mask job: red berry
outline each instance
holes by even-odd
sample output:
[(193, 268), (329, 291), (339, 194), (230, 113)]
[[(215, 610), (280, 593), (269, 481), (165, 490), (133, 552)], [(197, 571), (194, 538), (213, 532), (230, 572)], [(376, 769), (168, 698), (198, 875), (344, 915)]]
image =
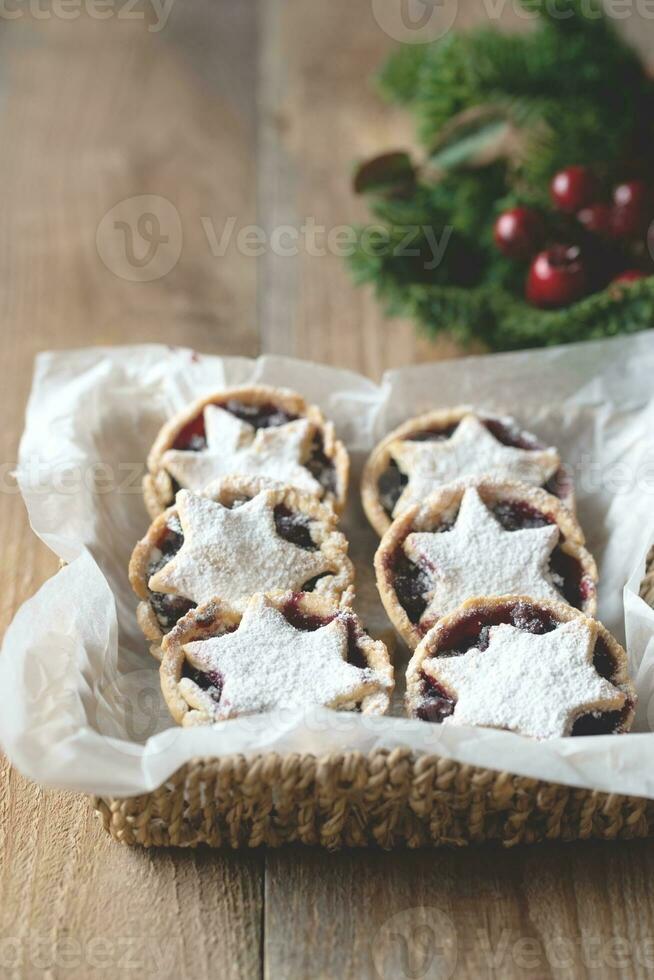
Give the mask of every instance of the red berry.
[(571, 166), (560, 171), (554, 176), (550, 187), (551, 197), (556, 208), (565, 212), (577, 212), (591, 203), (596, 197), (598, 188), (596, 178), (588, 168), (583, 166)]
[(536, 250), (543, 240), (545, 231), (543, 219), (538, 212), (526, 207), (517, 207), (501, 213), (494, 226), (494, 241), (499, 250), (505, 255), (511, 258), (529, 258)]
[(650, 192), (645, 182), (641, 180), (635, 180), (629, 182), (623, 183), (616, 186), (613, 193), (613, 200), (615, 205), (620, 207), (627, 206), (632, 206), (640, 210), (646, 209), (650, 201)]
[(611, 283), (630, 283), (641, 279), (646, 278), (645, 273), (639, 270), (633, 269), (624, 271), (613, 279)]
[(633, 239), (639, 237), (644, 230), (647, 223), (647, 220), (640, 211), (636, 210), (631, 206), (628, 205), (623, 207), (613, 207), (611, 215), (611, 233), (615, 238), (624, 239)]
[(588, 278), (578, 247), (558, 244), (538, 254), (531, 265), (526, 284), (526, 299), (532, 304), (539, 307), (553, 309), (566, 306), (581, 298), (587, 291)]
[(608, 204), (598, 202), (589, 205), (578, 212), (577, 219), (587, 231), (600, 236), (605, 236), (610, 235), (612, 210)]
[(614, 190), (613, 198), (614, 202), (611, 218), (611, 231), (614, 237), (631, 239), (640, 237), (645, 232), (652, 215), (652, 199), (649, 189), (644, 181), (636, 180), (618, 185)]

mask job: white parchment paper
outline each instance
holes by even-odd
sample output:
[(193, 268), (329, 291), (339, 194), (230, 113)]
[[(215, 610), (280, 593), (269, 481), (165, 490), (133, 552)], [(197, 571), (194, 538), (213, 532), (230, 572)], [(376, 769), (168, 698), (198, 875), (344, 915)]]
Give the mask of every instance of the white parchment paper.
[[(155, 345), (45, 353), (38, 357), (17, 473), (33, 529), (68, 564), (19, 610), (5, 637), (0, 658), (0, 743), (19, 770), (43, 784), (95, 793), (127, 795), (151, 790), (192, 756), (261, 751), (297, 752), (408, 746), (474, 764), (583, 787), (654, 797), (654, 773), (650, 764), (654, 742), (654, 613), (637, 594), (647, 552), (654, 536), (654, 330), (631, 337), (535, 352), (469, 358), (389, 372), (379, 386), (354, 373), (281, 358), (225, 359)], [(207, 729), (184, 730), (172, 725), (159, 691), (157, 668), (135, 623), (135, 600), (126, 577), (132, 546), (149, 525), (139, 489), (144, 460), (160, 424), (192, 398), (227, 385), (252, 381), (293, 387), (325, 410), (354, 456), (351, 500), (344, 522), (358, 574), (358, 607), (373, 635), (382, 635), (391, 645), (400, 684), (407, 654), (395, 640), (376, 595), (371, 566), (376, 538), (365, 522), (357, 497), (361, 461), (379, 437), (408, 416), (435, 407), (469, 403), (496, 412), (508, 412), (559, 449), (576, 474), (579, 515), (600, 568), (600, 618), (622, 641), (625, 637), (640, 699), (635, 734), (564, 739), (538, 743), (506, 732), (432, 725), (398, 716), (372, 719), (324, 710), (232, 720)]]

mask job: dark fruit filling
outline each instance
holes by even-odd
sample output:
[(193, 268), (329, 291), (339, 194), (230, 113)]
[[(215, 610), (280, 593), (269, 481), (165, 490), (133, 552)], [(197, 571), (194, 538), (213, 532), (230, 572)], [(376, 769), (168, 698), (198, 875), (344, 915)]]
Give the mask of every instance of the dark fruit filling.
[[(301, 548), (311, 551), (317, 551), (318, 547), (311, 537), (309, 521), (299, 514), (292, 511), (284, 505), (279, 505), (273, 510), (276, 530), (280, 537)], [(150, 591), (149, 600), (162, 630), (167, 633), (187, 612), (196, 607), (195, 603), (181, 596)], [(181, 526), (177, 517), (172, 517), (157, 545), (158, 554), (152, 557), (147, 570), (147, 581), (167, 564), (181, 548), (184, 542), (184, 537)], [(303, 584), (303, 591), (310, 592), (314, 590), (318, 581), (328, 573), (322, 573)], [(232, 502), (232, 508), (245, 502), (244, 498)]]
[[(161, 628), (165, 632), (171, 630), (180, 618), (192, 609), (196, 607), (195, 603), (181, 596), (149, 591), (149, 601)], [(152, 557), (147, 570), (147, 580), (167, 564), (171, 559), (182, 547), (184, 540), (182, 529), (177, 518), (172, 518), (163, 536), (158, 543), (158, 554)]]
[(555, 520), (553, 516), (519, 501), (503, 501), (493, 505), (490, 509), (492, 513), (505, 530), (510, 531), (541, 527), (554, 524)]
[(165, 632), (170, 631), (182, 617), (191, 610), (196, 608), (196, 604), (182, 596), (172, 595), (161, 593), (150, 593), (150, 602), (161, 628)]
[[(418, 624), (427, 606), (427, 601), (423, 596), (429, 591), (430, 583), (428, 572), (408, 559), (400, 546), (390, 562), (390, 568), (393, 575), (393, 583), (398, 600), (413, 624)], [(550, 568), (555, 586), (568, 603), (580, 609), (593, 592), (593, 583), (583, 572), (581, 564), (557, 545), (550, 558)], [(489, 509), (505, 530), (510, 531), (547, 526), (555, 523), (554, 517), (519, 501), (502, 501)], [(450, 530), (456, 522), (454, 518), (431, 529), (434, 534)], [(426, 623), (426, 630), (432, 624)]]
[[(564, 551), (561, 547), (557, 546), (552, 553), (550, 561), (550, 569), (555, 586), (567, 602), (576, 608), (581, 608), (593, 592), (593, 583), (584, 573), (581, 565), (578, 560)], [(492, 507), (492, 512), (501, 525), (508, 531), (519, 530), (525, 528), (536, 528), (556, 523), (553, 516), (542, 512), (526, 504), (519, 502), (502, 502)], [(563, 534), (559, 540), (564, 541)]]
[[(296, 594), (282, 606), (281, 611), (289, 623), (297, 629), (312, 632), (332, 622), (335, 616), (325, 617), (308, 614), (301, 609), (301, 594)], [(181, 676), (191, 679), (200, 689), (208, 693), (216, 703), (220, 703), (224, 681), (223, 677), (219, 671), (199, 671), (184, 660)], [(359, 642), (362, 632), (353, 615), (346, 612), (336, 613), (345, 623), (348, 633), (348, 662), (354, 666), (363, 669), (368, 668), (368, 663), (361, 651)], [(234, 626), (224, 632), (232, 632), (238, 627)]]
[(204, 417), (202, 413), (183, 427), (178, 434), (173, 446), (175, 450), (196, 451), (202, 451), (206, 446), (206, 439)]
[(277, 534), (282, 538), (297, 546), (306, 550), (314, 551), (319, 550), (311, 535), (309, 520), (291, 510), (282, 504), (274, 508), (274, 517)]
[(470, 611), (454, 625), (442, 633), (440, 656), (455, 656), (466, 652), (474, 647), (483, 651), (488, 647), (490, 627), (503, 623), (508, 623), (522, 630), (536, 634), (544, 634), (557, 628), (558, 621), (552, 618), (547, 611), (529, 603), (517, 602), (491, 608), (482, 613)]
[[(496, 439), (504, 445), (527, 450), (542, 449), (543, 445), (538, 440), (502, 419), (482, 418), (480, 420)], [(406, 476), (401, 473), (395, 462), (391, 460), (387, 468), (380, 478), (378, 484), (381, 503), (389, 518), (408, 481)], [(457, 423), (442, 429), (430, 429), (410, 435), (410, 441), (440, 441), (450, 438), (460, 423)], [(570, 481), (563, 471), (558, 471), (544, 487), (547, 491), (558, 497), (563, 497), (570, 492)]]
[(614, 734), (619, 730), (624, 719), (630, 710), (631, 706), (625, 705), (625, 709), (601, 713), (588, 713), (578, 718), (574, 723), (571, 732), (571, 736)]
[(544, 448), (540, 442), (529, 434), (524, 432), (517, 427), (504, 420), (495, 418), (485, 418), (481, 420), (484, 425), (498, 441), (504, 445), (527, 450), (541, 449)]
[[(219, 406), (226, 411), (252, 426), (256, 429), (282, 425), (295, 420), (299, 416), (288, 413), (271, 403), (260, 405), (250, 405), (231, 399)], [(181, 450), (194, 451), (202, 451), (206, 446), (206, 438), (203, 412), (192, 420), (179, 432), (174, 444), (173, 448)]]
[[(473, 647), (483, 651), (488, 648), (491, 626), (508, 623), (524, 631), (539, 634), (550, 632), (561, 625), (545, 610), (524, 601), (486, 610), (483, 614), (471, 612), (460, 619), (458, 623), (442, 634), (439, 658), (462, 655)], [(421, 701), (415, 715), (422, 720), (439, 723), (454, 712), (456, 701), (443, 687), (423, 672), (421, 676)], [(571, 731), (571, 736), (606, 734), (611, 734), (621, 731), (623, 724), (633, 707), (633, 701), (628, 697), (622, 710), (585, 714), (576, 720)], [(605, 679), (612, 681), (617, 669), (615, 661), (602, 637), (597, 638), (593, 658), (593, 664), (598, 673)]]
[(335, 494), (337, 490), (336, 483), (336, 475), (334, 466), (332, 462), (326, 455), (324, 451), (324, 445), (322, 436), (318, 431), (314, 438), (311, 455), (305, 465), (311, 474), (320, 484), (326, 492)]
[[(209, 694), (216, 703), (220, 703), (224, 684), (223, 675), (217, 670), (202, 671), (192, 666), (188, 661), (184, 659), (181, 673), (181, 677), (188, 678), (194, 682), (199, 688)], [(234, 632), (238, 628), (237, 624), (222, 628), (216, 633), (214, 615), (210, 613), (203, 616), (198, 615), (196, 621), (196, 628), (195, 639), (208, 639), (215, 636)], [(198, 625), (202, 629), (197, 629)]]
[[(317, 552), (318, 548), (311, 535), (309, 520), (299, 513), (295, 513), (284, 505), (278, 505), (274, 511), (275, 526), (280, 537), (305, 550)], [(311, 578), (302, 585), (302, 592), (310, 592), (314, 591), (319, 580), (330, 573), (325, 572)]]
[(388, 467), (381, 475), (378, 481), (378, 490), (381, 504), (387, 516), (391, 517), (394, 509), (409, 479), (402, 473), (394, 460), (390, 460)]
[(217, 704), (220, 700), (224, 682), (223, 677), (219, 671), (200, 671), (193, 667), (185, 660), (182, 671), (182, 676), (190, 679), (202, 690), (208, 693)]
[(231, 398), (221, 407), (243, 421), (248, 423), (256, 429), (275, 427), (297, 420), (298, 416), (285, 411), (272, 403), (268, 403), (260, 405), (250, 405)]
[(354, 666), (362, 669), (367, 667), (368, 663), (361, 651), (359, 642), (362, 632), (354, 616), (346, 612), (340, 612), (332, 616), (325, 617), (306, 613), (301, 607), (301, 594), (297, 593), (282, 606), (281, 611), (288, 622), (296, 629), (312, 632), (332, 622), (337, 616), (345, 623), (348, 633), (348, 662)]
[[(603, 713), (588, 713), (579, 717), (574, 723), (571, 734), (575, 736), (587, 735), (612, 734), (623, 730), (623, 725), (633, 708), (633, 699), (628, 696), (622, 709)], [(616, 663), (603, 638), (599, 636), (596, 642), (593, 657), (593, 665), (600, 676), (612, 682), (616, 672)]]
[(423, 673), (422, 675), (421, 692), (422, 697), (421, 704), (417, 711), (417, 717), (422, 720), (434, 723), (440, 723), (454, 712), (456, 702), (441, 685)]
[(427, 601), (424, 597), (428, 591), (430, 583), (428, 575), (416, 564), (411, 561), (399, 547), (389, 562), (393, 577), (393, 584), (398, 600), (412, 623), (417, 624), (420, 620), (427, 606)]
[[(299, 416), (287, 412), (272, 403), (260, 405), (248, 405), (233, 398), (219, 406), (256, 429), (275, 427), (297, 420)], [(317, 433), (314, 439), (310, 458), (305, 465), (311, 474), (327, 492), (336, 493), (336, 475), (332, 461), (326, 456), (321, 433)], [(203, 411), (199, 416), (189, 422), (180, 430), (173, 445), (173, 449), (197, 452), (204, 450), (207, 446)], [(175, 491), (180, 488), (176, 486)]]
[(555, 587), (559, 590), (566, 601), (576, 608), (581, 608), (590, 597), (594, 589), (594, 585), (591, 579), (584, 573), (581, 565), (577, 559), (567, 553), (557, 546), (552, 553), (550, 560), (550, 569)]

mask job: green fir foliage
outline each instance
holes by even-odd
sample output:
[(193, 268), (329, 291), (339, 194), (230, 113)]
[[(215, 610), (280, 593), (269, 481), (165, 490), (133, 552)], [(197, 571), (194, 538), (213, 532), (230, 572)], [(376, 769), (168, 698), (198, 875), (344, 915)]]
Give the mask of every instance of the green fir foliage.
[[(654, 277), (623, 289), (608, 288), (558, 312), (542, 312), (522, 301), (526, 265), (505, 259), (492, 244), (492, 227), (498, 213), (518, 203), (548, 209), (549, 183), (554, 172), (571, 164), (590, 164), (608, 181), (619, 178), (630, 158), (654, 162), (654, 87), (635, 52), (620, 39), (597, 5), (586, 0), (523, 0), (523, 7), (537, 20), (534, 28), (524, 33), (506, 35), (489, 26), (465, 33), (452, 32), (431, 45), (404, 45), (389, 58), (376, 79), (385, 98), (413, 112), (425, 156), (415, 167), (415, 181), (394, 187), (358, 186), (367, 194), (377, 236), (370, 229), (358, 228), (358, 246), (350, 262), (356, 281), (373, 283), (389, 312), (412, 316), (430, 334), (448, 331), (464, 342), (478, 337), (495, 349), (519, 348), (617, 334), (654, 325)], [(445, 234), (449, 236), (438, 265), (434, 265), (434, 242)]]

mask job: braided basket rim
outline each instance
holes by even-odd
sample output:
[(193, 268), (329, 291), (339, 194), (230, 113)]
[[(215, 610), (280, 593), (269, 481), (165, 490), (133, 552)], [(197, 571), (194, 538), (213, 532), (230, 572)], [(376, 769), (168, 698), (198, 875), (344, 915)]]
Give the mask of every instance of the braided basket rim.
[[(442, 846), (497, 841), (506, 846), (547, 840), (622, 839), (646, 837), (654, 833), (654, 800), (562, 785), (502, 771), (462, 764), (438, 755), (415, 753), (405, 747), (392, 750), (377, 749), (367, 754), (347, 752), (326, 755), (262, 753), (251, 756), (198, 757), (183, 765), (155, 791), (130, 797), (93, 796), (91, 801), (105, 830), (121, 843), (146, 846), (227, 846), (236, 848), (299, 842), (334, 849), (344, 846)], [(648, 555), (640, 595), (654, 607), (654, 545)]]

